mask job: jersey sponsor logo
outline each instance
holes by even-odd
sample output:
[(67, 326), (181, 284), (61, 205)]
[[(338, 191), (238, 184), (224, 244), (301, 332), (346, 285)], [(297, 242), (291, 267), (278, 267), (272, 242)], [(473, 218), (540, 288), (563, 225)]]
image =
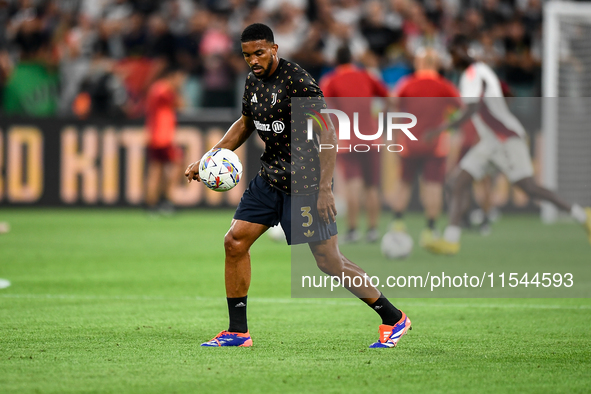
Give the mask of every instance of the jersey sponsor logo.
[(281, 121), (280, 121), (277, 120), (272, 123), (271, 127), (274, 132), (280, 134), (278, 133), (282, 133), (285, 129), (285, 124)]
[(251, 104), (254, 103), (258, 103), (258, 101), (255, 93), (253, 93), (252, 96), (251, 100)]
[(277, 95), (278, 97), (277, 93), (272, 93), (272, 101), (271, 105), (274, 106), (276, 104), (277, 100)]
[(271, 125), (269, 124), (263, 123), (259, 121), (255, 120), (254, 119), (254, 123), (257, 130), (262, 131), (271, 131)]
[(261, 121), (254, 120), (255, 128), (260, 131), (264, 131), (269, 132), (271, 131), (278, 134), (282, 133), (285, 129), (285, 124), (281, 121), (276, 120), (271, 124), (265, 123), (259, 122)]

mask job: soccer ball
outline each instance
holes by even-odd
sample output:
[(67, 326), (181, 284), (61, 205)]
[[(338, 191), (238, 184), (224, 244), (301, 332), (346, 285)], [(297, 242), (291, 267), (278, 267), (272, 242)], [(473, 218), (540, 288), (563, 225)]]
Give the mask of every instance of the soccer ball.
[(199, 175), (202, 181), (209, 189), (221, 192), (230, 190), (238, 184), (242, 175), (242, 164), (236, 154), (231, 150), (220, 148), (214, 148), (204, 155), (200, 162), (199, 169)]
[(381, 244), (381, 249), (382, 253), (386, 258), (393, 259), (401, 259), (407, 257), (411, 253), (414, 243), (412, 238), (405, 232), (396, 231), (392, 231), (385, 234), (382, 239)]
[(281, 225), (282, 224), (279, 224), (275, 226), (270, 228), (267, 232), (268, 236), (272, 241), (277, 242), (284, 242), (286, 241), (286, 237), (283, 229)]

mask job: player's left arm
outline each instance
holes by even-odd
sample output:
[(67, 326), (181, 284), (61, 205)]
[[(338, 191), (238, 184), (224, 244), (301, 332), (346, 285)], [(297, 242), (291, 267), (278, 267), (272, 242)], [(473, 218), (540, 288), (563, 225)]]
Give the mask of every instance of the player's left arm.
[[(334, 196), (332, 190), (332, 185), (334, 170), (336, 163), (336, 153), (337, 140), (335, 128), (328, 114), (321, 114), (327, 126), (326, 129), (314, 123), (313, 130), (319, 137), (321, 146), (332, 146), (336, 149), (320, 149), (319, 153), (320, 169), (320, 178), (317, 208), (321, 220), (327, 223), (334, 222), (337, 214), (336, 206)], [(311, 98), (313, 102), (325, 107), (326, 105), (323, 92), (313, 79), (306, 73), (302, 73), (301, 78), (294, 78), (292, 84), (294, 91), (299, 92), (307, 92), (302, 96)]]
[[(321, 219), (327, 223), (334, 222), (337, 214), (336, 206), (334, 196), (332, 190), (332, 184), (337, 153), (336, 149), (321, 149), (319, 153), (320, 169), (321, 170), (317, 208)], [(319, 135), (321, 147), (329, 145), (335, 147), (337, 146), (337, 140), (335, 128), (328, 114), (321, 114), (328, 128), (325, 130), (316, 125), (314, 131)]]

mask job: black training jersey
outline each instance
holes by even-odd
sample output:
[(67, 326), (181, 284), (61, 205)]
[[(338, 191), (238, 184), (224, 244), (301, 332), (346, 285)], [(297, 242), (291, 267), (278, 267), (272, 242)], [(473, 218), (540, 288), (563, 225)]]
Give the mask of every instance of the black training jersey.
[[(261, 160), (262, 166), (259, 174), (272, 186), (288, 194), (310, 194), (318, 191), (320, 178), (320, 165), (317, 146), (314, 141), (307, 141), (305, 120), (296, 121), (291, 118), (291, 97), (302, 97), (309, 98), (305, 105), (319, 110), (326, 107), (322, 92), (314, 79), (296, 63), (280, 59), (278, 66), (274, 73), (265, 79), (258, 79), (252, 72), (247, 76), (242, 103), (242, 114), (253, 119), (257, 132), (266, 145)], [(292, 141), (298, 145), (292, 147)]]

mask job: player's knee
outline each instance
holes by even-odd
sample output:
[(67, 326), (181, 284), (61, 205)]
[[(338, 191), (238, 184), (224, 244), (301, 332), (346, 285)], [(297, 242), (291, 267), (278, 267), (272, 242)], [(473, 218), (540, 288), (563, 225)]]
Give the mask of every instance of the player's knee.
[(226, 256), (230, 258), (236, 258), (241, 256), (248, 252), (248, 250), (244, 242), (242, 242), (234, 236), (234, 233), (230, 230), (225, 236), (224, 240), (224, 244), (225, 252)]
[(327, 252), (315, 252), (314, 255), (318, 267), (323, 273), (334, 276), (342, 273), (343, 269), (343, 265), (342, 260), (338, 254)]

